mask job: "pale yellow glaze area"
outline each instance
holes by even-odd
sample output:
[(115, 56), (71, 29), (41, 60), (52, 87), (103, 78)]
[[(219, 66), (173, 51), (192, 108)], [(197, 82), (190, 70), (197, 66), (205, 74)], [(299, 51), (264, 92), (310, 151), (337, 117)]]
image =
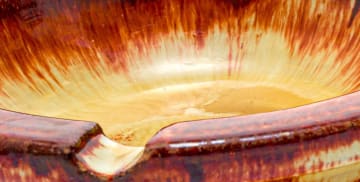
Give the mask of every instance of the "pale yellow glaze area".
[(353, 163), (355, 164), (346, 165), (342, 167), (334, 168), (327, 170), (314, 173), (298, 177), (297, 180), (293, 181), (306, 182), (324, 181), (329, 182), (340, 182), (338, 181), (347, 182), (352, 182), (357, 181), (360, 177), (359, 170), (360, 172), (360, 164), (358, 163)]
[[(72, 90), (70, 95), (67, 95), (66, 90), (55, 93), (41, 94), (36, 94), (29, 90), (19, 90), (15, 87), (12, 94), (18, 93), (18, 97), (30, 102), (24, 102), (11, 109), (20, 111), (24, 110), (31, 113), (56, 117), (94, 121), (98, 122), (103, 128), (105, 133), (112, 138), (124, 144), (131, 145), (144, 145), (151, 136), (155, 134), (158, 130), (174, 122), (241, 115), (266, 112), (299, 106), (326, 99), (335, 96), (339, 91), (322, 88), (316, 82), (296, 81), (291, 85), (267, 82), (254, 82), (235, 80), (214, 80), (209, 81), (172, 84), (156, 88), (142, 89), (147, 86), (133, 85), (133, 88), (127, 87), (123, 88), (124, 91), (115, 89), (102, 85), (99, 81), (99, 86), (103, 88), (99, 93), (93, 92), (86, 92), (85, 88), (78, 87), (75, 85), (69, 84), (67, 89)], [(11, 100), (4, 99), (8, 105), (12, 104)], [(27, 98), (37, 98), (35, 99), (25, 99)]]
[(78, 164), (83, 167), (92, 169), (92, 171), (100, 175), (105, 177), (124, 172), (135, 164), (139, 159), (142, 156), (144, 148), (142, 147), (131, 147), (122, 145), (111, 140), (103, 135), (99, 135), (91, 139), (91, 140), (80, 152), (76, 154)]
[[(149, 138), (162, 128), (176, 122), (233, 116), (265, 112), (295, 107), (330, 98), (343, 94), (347, 87), (341, 87), (340, 81), (329, 84), (325, 84), (335, 76), (336, 71), (325, 64), (317, 74), (313, 75), (309, 66), (304, 64), (295, 64), (298, 59), (288, 55), (286, 44), (282, 38), (277, 33), (268, 33), (255, 42), (249, 35), (246, 42), (248, 46), (245, 50), (241, 71), (235, 71), (229, 75), (228, 70), (226, 38), (220, 38), (227, 35), (220, 32), (215, 33), (208, 37), (208, 41), (215, 41), (201, 51), (199, 55), (194, 52), (189, 52), (187, 57), (180, 57), (179, 52), (172, 52), (174, 58), (165, 59), (161, 56), (165, 53), (154, 50), (154, 54), (149, 59), (158, 59), (154, 64), (132, 65), (131, 70), (127, 78), (124, 74), (110, 72), (104, 67), (99, 66), (99, 71), (102, 76), (98, 78), (86, 69), (80, 66), (72, 66), (68, 73), (64, 75), (56, 72), (55, 67), (53, 72), (62, 84), (61, 88), (54, 83), (55, 91), (34, 74), (33, 78), (37, 83), (37, 90), (33, 90), (24, 84), (3, 81), (3, 90), (8, 97), (2, 97), (1, 108), (45, 116), (94, 121), (100, 124), (108, 136), (122, 144), (140, 146), (145, 144)], [(134, 60), (146, 63), (146, 59), (142, 61), (134, 52)], [(173, 42), (164, 42), (165, 46), (173, 47)], [(225, 51), (212, 52), (207, 49)]]
[[(95, 121), (101, 125), (108, 136), (123, 144), (132, 145), (144, 145), (150, 137), (162, 128), (176, 122), (241, 115), (266, 112), (299, 106), (341, 95), (348, 88), (342, 87), (340, 80), (331, 84), (325, 84), (335, 77), (337, 71), (323, 63), (321, 70), (315, 76), (311, 71), (311, 67), (298, 63), (297, 57), (291, 57), (282, 37), (275, 33), (268, 33), (256, 41), (249, 33), (244, 40), (247, 45), (244, 54), (240, 72), (235, 70), (229, 76), (227, 56), (228, 48), (225, 33), (215, 31), (207, 40), (211, 42), (200, 53), (188, 52), (186, 57), (181, 57), (176, 48), (184, 45), (165, 40), (164, 45), (176, 50), (169, 53), (153, 50), (155, 52), (148, 59), (159, 60), (151, 64), (133, 65), (128, 77), (118, 73), (112, 73), (99, 66), (101, 79), (95, 77), (86, 69), (80, 66), (73, 66), (69, 73), (65, 75), (54, 72), (62, 84), (62, 88), (55, 86), (55, 92), (34, 75), (39, 91), (30, 89), (27, 85), (5, 82), (3, 90), (11, 98), (3, 97), (0, 106), (7, 109), (46, 116), (83, 120)], [(146, 58), (140, 58), (133, 52), (134, 60), (146, 63)], [(164, 59), (163, 54), (172, 54), (171, 59)], [(317, 66), (315, 61), (312, 66)], [(208, 50), (218, 50), (213, 52)]]

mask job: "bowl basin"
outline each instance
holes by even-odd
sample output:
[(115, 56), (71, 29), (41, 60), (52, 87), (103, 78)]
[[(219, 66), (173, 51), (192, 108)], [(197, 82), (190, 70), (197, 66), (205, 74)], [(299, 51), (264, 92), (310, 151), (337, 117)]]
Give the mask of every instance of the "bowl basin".
[(0, 1), (0, 180), (11, 181), (94, 181), (105, 180), (128, 181), (297, 181), (355, 181), (360, 179), (360, 91), (360, 19), (359, 15), (360, 1), (240, 0), (135, 0), (76, 1), (64, 0), (54, 2), (49, 0)]

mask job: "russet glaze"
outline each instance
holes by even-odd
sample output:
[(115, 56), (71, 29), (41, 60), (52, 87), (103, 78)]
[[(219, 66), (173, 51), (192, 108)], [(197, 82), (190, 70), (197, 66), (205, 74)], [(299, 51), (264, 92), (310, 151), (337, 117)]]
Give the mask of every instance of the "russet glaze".
[(0, 181), (100, 181), (104, 180), (125, 181), (346, 181), (359, 181), (360, 117), (360, 56), (360, 20), (359, 15), (360, 1), (240, 0), (180, 0), (76, 1), (64, 0), (55, 2), (44, 0), (8, 1), (0, 0)]

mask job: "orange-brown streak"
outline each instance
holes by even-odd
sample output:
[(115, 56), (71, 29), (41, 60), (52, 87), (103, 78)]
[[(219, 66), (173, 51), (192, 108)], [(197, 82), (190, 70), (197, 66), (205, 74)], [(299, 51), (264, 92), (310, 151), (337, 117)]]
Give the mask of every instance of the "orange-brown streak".
[[(360, 22), (357, 15), (349, 28), (348, 24), (351, 18), (351, 11), (354, 4), (350, 1), (333, 1), (324, 3), (319, 1), (287, 1), (283, 0), (271, 1), (239, 1), (241, 2), (215, 0), (211, 1), (199, 0), (194, 1), (186, 0), (158, 0), (144, 2), (144, 1), (109, 3), (86, 2), (75, 7), (70, 3), (57, 3), (52, 14), (44, 15), (42, 22), (38, 27), (30, 27), (17, 17), (3, 18), (0, 28), (0, 44), (1, 52), (0, 77), (7, 80), (24, 81), (34, 90), (38, 87), (31, 73), (36, 73), (37, 77), (48, 83), (51, 88), (49, 80), (53, 80), (60, 85), (49, 66), (54, 65), (65, 75), (69, 65), (79, 64), (92, 71), (95, 77), (101, 77), (98, 70), (100, 60), (95, 54), (100, 51), (106, 55), (104, 59), (111, 71), (126, 73), (130, 62), (135, 62), (126, 55), (128, 42), (137, 42), (135, 49), (144, 57), (148, 57), (148, 45), (157, 47), (157, 40), (171, 31), (183, 31), (188, 33), (186, 38), (193, 41), (201, 49), (202, 39), (215, 24), (219, 24), (222, 28), (227, 29), (231, 39), (236, 39), (239, 35), (252, 29), (265, 33), (270, 30), (283, 33), (288, 42), (290, 52), (299, 57), (310, 56), (322, 51), (328, 52), (339, 51), (336, 64), (342, 64), (341, 74), (348, 71), (351, 66), (360, 69), (360, 64), (354, 64), (359, 60), (360, 39), (358, 35)], [(229, 73), (236, 74), (242, 70), (234, 57), (241, 51), (238, 44), (229, 54)], [(355, 70), (343, 84), (352, 85), (350, 92), (358, 89), (360, 76)], [(39, 71), (39, 67), (46, 68), (49, 78)], [(255, 11), (255, 22), (246, 21)], [(353, 60), (347, 63), (342, 60), (347, 56)], [(79, 60), (70, 59), (74, 56), (79, 56)], [(310, 12), (311, 6), (315, 6), (314, 12)], [(42, 1), (38, 1), (40, 8)], [(49, 57), (54, 57), (50, 62)], [(234, 29), (237, 25), (240, 29)]]

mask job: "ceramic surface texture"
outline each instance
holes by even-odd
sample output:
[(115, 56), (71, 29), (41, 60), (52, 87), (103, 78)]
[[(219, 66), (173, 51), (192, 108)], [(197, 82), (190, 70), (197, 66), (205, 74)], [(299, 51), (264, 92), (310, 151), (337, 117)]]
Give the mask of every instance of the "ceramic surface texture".
[(360, 181), (360, 47), (360, 0), (323, 1), (281, 0), (124, 0), (84, 1), (16, 0), (12, 1), (0, 0), (0, 181), (244, 181)]

